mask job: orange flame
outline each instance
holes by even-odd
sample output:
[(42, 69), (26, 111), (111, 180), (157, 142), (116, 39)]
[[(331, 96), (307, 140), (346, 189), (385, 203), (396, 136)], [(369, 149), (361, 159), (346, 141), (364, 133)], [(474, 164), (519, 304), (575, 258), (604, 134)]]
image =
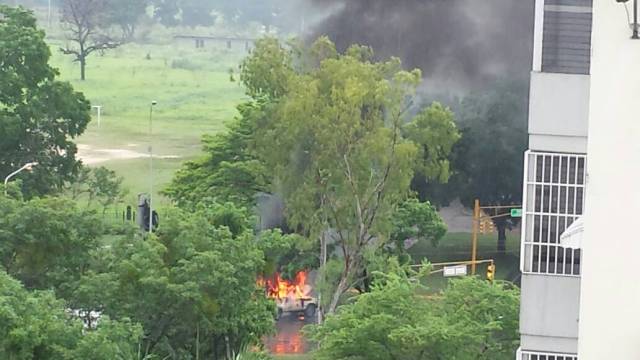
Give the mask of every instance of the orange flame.
[(279, 273), (276, 273), (272, 278), (266, 279), (259, 279), (258, 284), (265, 287), (266, 293), (269, 298), (278, 299), (283, 299), (287, 298), (296, 299), (303, 299), (308, 298), (312, 288), (306, 283), (308, 273), (305, 271), (301, 271), (296, 274), (295, 279), (289, 280), (283, 279)]

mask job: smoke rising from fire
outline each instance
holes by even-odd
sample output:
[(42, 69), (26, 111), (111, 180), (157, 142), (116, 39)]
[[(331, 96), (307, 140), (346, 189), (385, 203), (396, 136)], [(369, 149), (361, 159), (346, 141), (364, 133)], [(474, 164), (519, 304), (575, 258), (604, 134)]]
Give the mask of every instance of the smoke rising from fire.
[(480, 87), (498, 77), (525, 76), (531, 67), (534, 0), (308, 0), (315, 11), (332, 11), (325, 19), (314, 26), (311, 36), (328, 35), (341, 50), (354, 43), (370, 45), (380, 57), (398, 56), (402, 59), (406, 68), (421, 68), (430, 91), (439, 91), (433, 86), (444, 86), (450, 91), (466, 90)]

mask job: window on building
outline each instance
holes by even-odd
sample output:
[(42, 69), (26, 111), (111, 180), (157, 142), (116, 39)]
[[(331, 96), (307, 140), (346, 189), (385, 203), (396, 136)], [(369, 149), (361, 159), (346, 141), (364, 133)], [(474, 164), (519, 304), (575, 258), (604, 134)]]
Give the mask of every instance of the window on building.
[(583, 215), (584, 207), (586, 176), (586, 156), (577, 154), (527, 152), (526, 156), (525, 167), (524, 212), (522, 228), (522, 272), (529, 273), (580, 276), (580, 249), (570, 249), (560, 246), (560, 236), (575, 220)]
[(592, 0), (545, 0), (542, 71), (547, 72), (578, 74), (589, 74), (591, 53)]
[(577, 355), (561, 354), (548, 353), (532, 352), (522, 352), (522, 360), (576, 360), (578, 359)]

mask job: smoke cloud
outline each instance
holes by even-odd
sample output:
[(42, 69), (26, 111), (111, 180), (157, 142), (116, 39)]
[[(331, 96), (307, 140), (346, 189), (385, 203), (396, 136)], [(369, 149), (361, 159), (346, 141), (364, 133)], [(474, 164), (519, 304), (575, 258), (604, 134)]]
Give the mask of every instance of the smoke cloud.
[(432, 91), (463, 91), (481, 87), (498, 77), (525, 76), (531, 69), (534, 0), (307, 0), (315, 11), (330, 12), (328, 16), (313, 26), (310, 36), (328, 35), (342, 51), (354, 42), (371, 46), (379, 57), (397, 56), (402, 59), (406, 68), (420, 68), (425, 78), (425, 85)]

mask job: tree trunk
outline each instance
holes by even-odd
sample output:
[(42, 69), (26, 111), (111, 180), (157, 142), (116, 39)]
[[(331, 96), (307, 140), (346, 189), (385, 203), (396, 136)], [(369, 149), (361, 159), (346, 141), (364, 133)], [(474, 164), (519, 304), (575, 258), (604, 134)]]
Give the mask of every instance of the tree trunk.
[(196, 360), (200, 360), (200, 353), (199, 346), (200, 338), (199, 323), (197, 324), (196, 335), (196, 342), (195, 346), (196, 354)]
[(334, 292), (329, 308), (327, 310), (327, 314), (333, 314), (337, 308), (341, 297), (346, 291), (348, 287), (348, 275), (344, 275), (346, 276), (343, 276)]
[(81, 73), (81, 79), (83, 82), (86, 78), (85, 73), (86, 65), (86, 61), (84, 57), (81, 57), (79, 63), (80, 61)]
[(363, 285), (365, 293), (367, 293), (371, 292), (371, 279), (366, 269), (366, 267), (363, 271)]
[(498, 235), (497, 251), (500, 253), (505, 253), (506, 251), (506, 224), (503, 222), (499, 222), (496, 224)]
[(225, 338), (225, 342), (226, 354), (227, 360), (232, 360), (233, 358), (232, 359), (230, 344), (228, 335), (225, 335), (224, 340)]

